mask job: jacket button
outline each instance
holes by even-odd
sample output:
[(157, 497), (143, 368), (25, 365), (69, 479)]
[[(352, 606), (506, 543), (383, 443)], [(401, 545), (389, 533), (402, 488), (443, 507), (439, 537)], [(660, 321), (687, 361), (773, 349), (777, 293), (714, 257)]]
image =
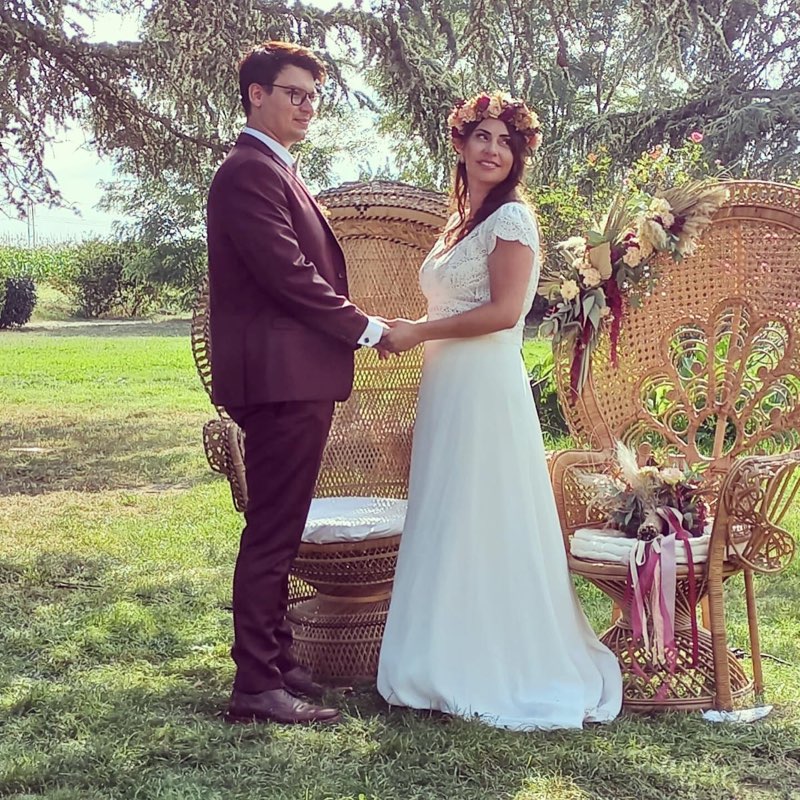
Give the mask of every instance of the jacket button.
[(343, 272), (339, 272), (336, 276), (340, 279), (345, 279), (345, 273)]

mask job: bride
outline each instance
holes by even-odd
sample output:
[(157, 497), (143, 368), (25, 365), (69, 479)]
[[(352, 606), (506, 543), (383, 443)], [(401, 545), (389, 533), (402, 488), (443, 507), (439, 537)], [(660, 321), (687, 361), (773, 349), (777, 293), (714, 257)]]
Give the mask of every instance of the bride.
[(456, 106), (448, 120), (458, 157), (452, 194), (456, 211), (420, 269), (421, 287), (428, 300), (428, 316), (416, 322), (396, 319), (381, 343), (397, 353), (425, 342), (424, 366), (414, 437), (408, 508), (378, 672), (378, 691), (392, 705), (437, 710), (517, 730), (581, 727), (585, 721), (609, 722), (621, 707), (621, 674), (615, 657), (597, 639), (584, 616), (571, 583), (538, 418), (520, 353), (525, 315), (531, 304), (539, 276), (538, 229), (533, 213), (518, 194), (527, 154), (540, 143), (539, 121), (523, 102), (502, 94), (480, 95)]

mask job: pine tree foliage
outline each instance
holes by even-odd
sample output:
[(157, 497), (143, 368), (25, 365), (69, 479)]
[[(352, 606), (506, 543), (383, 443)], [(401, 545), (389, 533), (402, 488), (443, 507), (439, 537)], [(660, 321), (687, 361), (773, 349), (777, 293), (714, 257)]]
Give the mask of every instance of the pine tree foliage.
[[(348, 87), (339, 68), (348, 62), (368, 82), (385, 129), (396, 133), (406, 165), (435, 182), (443, 180), (450, 155), (444, 119), (453, 100), (483, 88), (503, 88), (527, 99), (544, 120), (545, 142), (538, 168), (540, 179), (555, 180), (568, 174), (569, 166), (602, 143), (621, 166), (657, 143), (681, 141), (691, 130), (703, 130), (710, 153), (743, 174), (796, 179), (800, 162), (800, 4), (795, 0), (618, 0), (367, 0), (322, 12), (311, 4), (250, 0), (9, 0), (0, 4), (0, 179), (5, 201), (21, 209), (26, 199), (58, 201), (58, 189), (43, 165), (47, 142), (59, 129), (76, 120), (89, 131), (99, 152), (118, 156), (139, 176), (169, 174), (197, 187), (226, 150), (241, 123), (235, 71), (239, 52), (266, 38), (285, 38), (312, 46), (328, 57), (331, 75), (325, 94), (330, 108), (345, 99), (364, 103), (365, 98)], [(138, 13), (142, 34), (136, 42), (92, 42), (86, 32), (91, 19), (108, 10)]]

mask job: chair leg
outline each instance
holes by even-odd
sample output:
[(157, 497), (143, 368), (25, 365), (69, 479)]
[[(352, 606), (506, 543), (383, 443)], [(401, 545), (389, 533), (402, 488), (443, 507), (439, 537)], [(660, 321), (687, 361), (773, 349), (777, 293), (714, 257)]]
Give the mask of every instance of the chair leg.
[(752, 570), (745, 568), (744, 573), (745, 590), (752, 665), (754, 682), (754, 693), (759, 700), (763, 694), (764, 687), (760, 641)]
[(711, 619), (709, 601), (706, 595), (701, 602), (701, 618), (702, 626), (706, 628), (706, 629), (710, 629), (710, 621)]
[(728, 711), (733, 710), (730, 668), (728, 661), (727, 640), (725, 626), (723, 589), (720, 564), (717, 569), (709, 568), (708, 590), (709, 610), (709, 628), (711, 635), (714, 664), (715, 686), (716, 699), (715, 706), (717, 710)]

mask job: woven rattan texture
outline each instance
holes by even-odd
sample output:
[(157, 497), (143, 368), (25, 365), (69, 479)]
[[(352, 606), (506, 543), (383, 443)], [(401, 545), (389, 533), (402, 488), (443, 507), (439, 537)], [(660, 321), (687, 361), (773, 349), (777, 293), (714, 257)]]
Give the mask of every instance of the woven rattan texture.
[(557, 356), (560, 394), (572, 431), (584, 446), (608, 447), (614, 437), (633, 443), (648, 440), (686, 458), (690, 464), (707, 463), (747, 453), (786, 451), (798, 447), (800, 422), (800, 349), (797, 344), (800, 312), (800, 188), (745, 182), (731, 184), (730, 198), (704, 236), (696, 254), (677, 264), (664, 262), (655, 292), (638, 308), (627, 309), (620, 342), (618, 368), (610, 364), (608, 336), (604, 337), (592, 361), (591, 380), (581, 400), (574, 404), (567, 403), (569, 346), (562, 347)]
[(325, 545), (303, 545), (294, 564), (293, 577), (315, 587), (317, 595), (291, 605), (289, 617), (294, 629), (294, 650), (296, 657), (310, 668), (318, 680), (332, 683), (367, 680), (376, 676), (381, 641), (389, 605), (400, 538), (396, 536), (360, 542)]
[[(374, 349), (362, 348), (356, 352), (356, 374), (353, 392), (349, 400), (337, 406), (316, 489), (316, 496), (369, 496), (406, 497), (411, 443), (421, 369), (421, 353), (419, 349), (381, 361)], [(418, 269), (437, 232), (416, 222), (374, 218), (367, 220), (347, 217), (339, 220), (334, 213), (332, 220), (347, 256), (351, 299), (367, 313), (389, 317), (401, 316), (416, 319), (425, 313), (424, 300), (418, 288)]]

